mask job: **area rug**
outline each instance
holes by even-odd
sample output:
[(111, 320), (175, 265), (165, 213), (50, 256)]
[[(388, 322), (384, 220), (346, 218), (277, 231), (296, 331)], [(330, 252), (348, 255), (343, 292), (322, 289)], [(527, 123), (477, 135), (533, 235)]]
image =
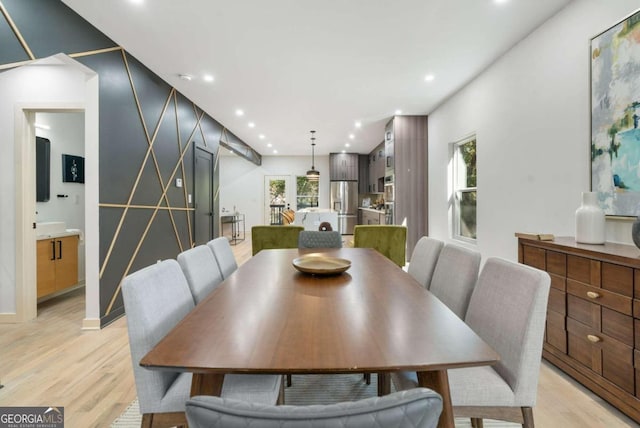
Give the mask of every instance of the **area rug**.
[[(292, 380), (292, 386), (285, 388), (285, 404), (290, 405), (331, 404), (336, 402), (357, 400), (375, 396), (377, 392), (376, 376), (372, 375), (371, 384), (367, 385), (363, 380), (362, 374), (349, 374), (345, 375), (293, 375)], [(134, 400), (128, 408), (111, 424), (111, 428), (140, 428), (141, 418), (137, 400)], [(497, 421), (485, 420), (484, 427), (489, 428), (512, 428), (521, 427), (521, 425)], [(469, 419), (456, 418), (456, 428), (471, 428)], [(396, 389), (392, 385), (392, 390)]]

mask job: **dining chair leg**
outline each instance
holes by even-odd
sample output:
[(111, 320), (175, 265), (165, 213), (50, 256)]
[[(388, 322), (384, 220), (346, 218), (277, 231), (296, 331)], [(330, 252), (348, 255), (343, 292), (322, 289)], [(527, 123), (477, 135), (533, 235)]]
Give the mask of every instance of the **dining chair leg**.
[(474, 428), (483, 428), (483, 419), (481, 418), (471, 418), (471, 426)]
[(286, 377), (286, 385), (287, 387), (291, 387), (292, 383), (292, 376), (291, 374), (287, 374)]
[(523, 428), (534, 428), (534, 423), (533, 412), (531, 407), (522, 407), (521, 410), (522, 410), (523, 420)]
[(363, 375), (363, 379), (367, 385), (370, 385), (371, 383), (371, 374), (369, 373), (364, 373)]
[(391, 390), (391, 377), (389, 373), (377, 373), (377, 383), (378, 395), (379, 397), (390, 394)]

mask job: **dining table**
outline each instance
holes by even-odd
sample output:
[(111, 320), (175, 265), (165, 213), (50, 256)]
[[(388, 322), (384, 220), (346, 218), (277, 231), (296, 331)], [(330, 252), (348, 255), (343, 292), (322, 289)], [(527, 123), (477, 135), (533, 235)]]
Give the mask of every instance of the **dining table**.
[[(438, 392), (443, 397), (443, 408), (438, 427), (455, 427), (447, 374), (448, 369), (494, 364), (499, 358), (498, 354), (436, 297), (395, 264), (375, 250), (367, 248), (340, 248), (336, 249), (272, 249), (260, 251), (221, 283), (142, 358), (139, 365), (152, 369), (193, 372), (191, 395), (220, 395), (225, 374), (305, 374), (378, 373), (379, 394), (389, 393), (389, 375), (397, 370), (417, 372), (418, 384)], [(327, 268), (311, 273), (300, 260), (309, 261), (309, 257), (318, 257), (310, 260), (337, 262), (341, 269)], [(303, 267), (304, 272), (299, 271), (294, 264)]]

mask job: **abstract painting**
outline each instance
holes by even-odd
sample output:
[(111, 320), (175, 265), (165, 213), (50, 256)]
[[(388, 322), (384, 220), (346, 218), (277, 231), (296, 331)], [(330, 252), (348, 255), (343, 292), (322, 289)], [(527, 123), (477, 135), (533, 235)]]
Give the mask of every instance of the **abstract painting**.
[(640, 10), (607, 30), (591, 39), (591, 190), (597, 192), (600, 204), (607, 215), (620, 216), (640, 216)]

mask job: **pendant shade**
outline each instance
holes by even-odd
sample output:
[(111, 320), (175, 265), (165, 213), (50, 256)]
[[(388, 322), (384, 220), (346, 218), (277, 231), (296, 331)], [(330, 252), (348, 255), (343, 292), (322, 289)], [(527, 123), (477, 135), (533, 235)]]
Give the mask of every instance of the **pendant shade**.
[(310, 181), (319, 181), (320, 174), (319, 171), (315, 170), (314, 163), (314, 159), (315, 137), (315, 132), (317, 132), (313, 130), (309, 132), (311, 132), (312, 158), (312, 164), (311, 169), (307, 171), (306, 176), (307, 180)]

